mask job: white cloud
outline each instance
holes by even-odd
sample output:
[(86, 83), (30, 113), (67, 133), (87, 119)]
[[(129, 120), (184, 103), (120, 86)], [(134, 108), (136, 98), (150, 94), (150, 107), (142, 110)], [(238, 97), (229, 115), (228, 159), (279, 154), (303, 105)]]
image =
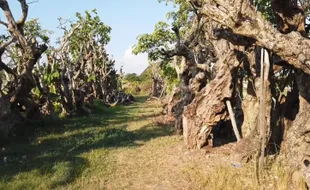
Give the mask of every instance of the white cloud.
[[(147, 68), (148, 64), (148, 58), (147, 54), (140, 54), (136, 55), (132, 54), (132, 47), (129, 47), (125, 52), (121, 60), (122, 63), (123, 61), (124, 68), (123, 66), (123, 71), (126, 73), (135, 73), (140, 74)], [(121, 63), (119, 61), (116, 65), (117, 68), (119, 68)]]

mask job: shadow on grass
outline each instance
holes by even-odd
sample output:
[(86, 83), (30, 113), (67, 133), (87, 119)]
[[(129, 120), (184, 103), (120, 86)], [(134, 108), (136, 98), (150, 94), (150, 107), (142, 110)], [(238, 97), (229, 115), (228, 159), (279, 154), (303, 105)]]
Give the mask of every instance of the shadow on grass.
[(135, 116), (135, 114), (143, 105), (146, 101), (148, 97), (144, 96), (136, 97), (136, 103), (131, 105), (125, 106), (106, 107), (105, 105), (98, 101), (92, 108), (94, 114), (90, 115), (77, 117), (67, 118), (62, 118), (56, 121), (46, 120), (40, 124), (35, 126), (24, 126), (19, 128), (15, 135), (10, 137), (8, 143), (24, 142), (28, 142), (34, 139), (33, 133), (37, 134), (37, 136), (47, 136), (51, 134), (61, 134), (72, 131), (113, 125), (117, 125), (127, 123), (127, 121), (131, 121), (131, 122), (143, 120), (161, 115), (153, 112), (145, 112), (139, 116)]
[(36, 131), (37, 135), (31, 138), (26, 138), (27, 135), (24, 135), (25, 140), (14, 139), (0, 151), (0, 181), (4, 182), (8, 184), (14, 181), (17, 174), (29, 172), (36, 170), (43, 176), (51, 176), (56, 172), (55, 167), (59, 163), (63, 163), (67, 172), (61, 180), (57, 180), (50, 185), (51, 188), (71, 183), (82, 174), (83, 170), (89, 166), (88, 160), (82, 157), (81, 154), (89, 151), (103, 148), (106, 149), (115, 149), (121, 147), (136, 147), (142, 145), (136, 141), (145, 142), (151, 139), (172, 134), (173, 130), (172, 128), (165, 126), (146, 125), (135, 131), (126, 131), (128, 121), (134, 121), (153, 117), (157, 114), (149, 114), (143, 115), (143, 118), (135, 116), (131, 111), (138, 111), (147, 98), (140, 96), (137, 103), (130, 106), (119, 106), (107, 108), (97, 103), (95, 109), (95, 114), (91, 116), (67, 119), (63, 119), (57, 122), (44, 123), (44, 125)]

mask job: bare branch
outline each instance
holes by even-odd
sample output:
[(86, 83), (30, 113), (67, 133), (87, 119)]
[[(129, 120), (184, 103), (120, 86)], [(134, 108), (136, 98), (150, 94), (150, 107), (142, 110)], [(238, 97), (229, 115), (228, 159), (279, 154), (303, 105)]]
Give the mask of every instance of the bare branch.
[(3, 26), (8, 27), (8, 24), (5, 22), (0, 20), (0, 24), (5, 25)]
[(9, 74), (13, 75), (15, 78), (16, 80), (17, 76), (16, 73), (4, 63), (0, 60), (0, 71), (4, 70)]
[(229, 112), (230, 117), (232, 126), (233, 126), (233, 130), (235, 135), (237, 139), (237, 141), (240, 141), (241, 140), (241, 136), (238, 129), (237, 123), (235, 117), (235, 113), (234, 115), (233, 109), (231, 103), (231, 101), (230, 100), (226, 100), (226, 105)]
[(13, 36), (18, 40), (22, 47), (25, 51), (31, 51), (31, 49), (28, 44), (25, 38), (22, 34), (22, 32), (19, 28), (15, 20), (8, 4), (7, 0), (0, 0), (0, 8), (3, 10), (8, 22), (8, 29), (12, 36)]
[(195, 4), (192, 0), (188, 0), (188, 1), (192, 7), (193, 8), (193, 12), (198, 16), (200, 17), (199, 14), (199, 12), (198, 12), (201, 8), (196, 5)]
[(3, 54), (6, 48), (7, 47), (16, 40), (14, 39), (16, 38), (12, 38), (10, 39), (6, 42), (1, 45), (0, 48), (0, 56)]
[(30, 5), (29, 4), (37, 3), (38, 1), (39, 0), (35, 0), (33, 1), (32, 1), (26, 4)]
[(206, 64), (202, 64), (196, 63), (196, 67), (204, 71), (210, 72), (210, 68), (209, 65)]
[(61, 44), (59, 48), (54, 51), (59, 52), (63, 51), (63, 48), (64, 50), (66, 44), (69, 39), (74, 33), (81, 25), (81, 23), (80, 23), (76, 25), (69, 31), (70, 32), (66, 34), (61, 40)]
[(22, 10), (22, 16), (18, 22), (17, 20), (17, 24), (20, 25), (24, 25), (25, 22), (27, 18), (28, 14), (28, 6), (26, 2), (26, 0), (17, 0), (20, 2)]

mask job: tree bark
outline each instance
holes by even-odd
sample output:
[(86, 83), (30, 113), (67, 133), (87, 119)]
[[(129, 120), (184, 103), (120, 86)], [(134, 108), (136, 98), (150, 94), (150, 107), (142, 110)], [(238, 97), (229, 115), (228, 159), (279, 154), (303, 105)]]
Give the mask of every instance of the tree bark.
[(214, 126), (221, 120), (225, 120), (229, 117), (226, 108), (225, 101), (231, 98), (232, 94), (232, 77), (233, 71), (238, 61), (232, 50), (230, 51), (223, 58), (219, 60), (216, 64), (220, 66), (215, 79), (210, 82), (207, 86), (198, 93), (193, 101), (190, 105), (186, 106), (183, 115), (183, 133), (184, 139), (186, 144), (189, 149), (199, 149), (204, 145), (208, 144), (208, 138), (210, 138), (210, 134), (213, 126)]
[(310, 148), (310, 111), (309, 113), (310, 107), (310, 76), (302, 71), (298, 71), (295, 75), (298, 87), (299, 93), (299, 110), (297, 115), (290, 128), (286, 129), (287, 130), (285, 138), (285, 151), (281, 152), (288, 156), (286, 160), (291, 174), (301, 172), (304, 179), (310, 188), (310, 155), (309, 156)]
[(273, 26), (269, 21), (265, 20), (260, 12), (256, 12), (255, 8), (251, 5), (249, 0), (238, 0), (234, 1), (226, 0), (209, 0), (201, 8), (202, 14), (210, 19), (215, 21), (230, 28), (234, 34), (244, 36), (255, 40), (256, 44), (270, 50), (279, 56), (289, 64), (297, 68), (302, 70), (306, 73), (310, 74), (310, 40), (304, 37), (298, 32), (291, 32), (287, 34), (283, 34), (275, 28)]

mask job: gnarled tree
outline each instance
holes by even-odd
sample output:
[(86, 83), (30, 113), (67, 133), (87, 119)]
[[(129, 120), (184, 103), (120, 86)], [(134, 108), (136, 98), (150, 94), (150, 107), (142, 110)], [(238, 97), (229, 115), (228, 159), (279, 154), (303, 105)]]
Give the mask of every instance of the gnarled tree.
[[(173, 2), (179, 5), (178, 10), (173, 16), (175, 21), (171, 32), (165, 25), (165, 30), (157, 30), (151, 35), (140, 36), (137, 48), (138, 52), (148, 52), (150, 57), (157, 55), (163, 59), (174, 57), (177, 62), (174, 67), (180, 77), (180, 101), (177, 118), (183, 115), (183, 124), (185, 140), (189, 148), (200, 148), (207, 144), (213, 130), (221, 121), (235, 118), (229, 118), (225, 102), (231, 101), (237, 118), (237, 122), (245, 139), (239, 145), (248, 155), (254, 149), (259, 152), (258, 142), (260, 137), (267, 136), (263, 141), (269, 141), (261, 150), (272, 147), (274, 143), (282, 148), (281, 152), (286, 155), (292, 173), (302, 172), (309, 186), (309, 146), (308, 142), (309, 120), (309, 103), (308, 80), (310, 72), (310, 42), (308, 38), (307, 14), (309, 10), (309, 1), (286, 0), (282, 1), (275, 0), (267, 1), (233, 0), (195, 0), (187, 1), (177, 0)], [(261, 51), (262, 47), (270, 53), (270, 69), (264, 70), (260, 67)], [(192, 88), (190, 81), (201, 76), (197, 70), (207, 74), (200, 88)], [(258, 120), (267, 127), (266, 134), (259, 136)], [(262, 81), (258, 79), (264, 74), (269, 77)], [(157, 41), (154, 37), (155, 33), (160, 36)], [(259, 93), (259, 89), (266, 90), (266, 93)], [(195, 95), (187, 99), (186, 95), (191, 94)], [(264, 112), (259, 113), (259, 104)], [(245, 94), (243, 84), (247, 85)], [(181, 120), (176, 121), (182, 125)]]
[(34, 68), (42, 54), (47, 50), (47, 46), (44, 42), (40, 44), (36, 39), (29, 35), (25, 34), (25, 24), (28, 13), (28, 6), (25, 0), (19, 0), (22, 11), (22, 15), (19, 20), (15, 19), (12, 13), (8, 3), (6, 0), (0, 0), (0, 7), (3, 11), (7, 21), (1, 21), (1, 24), (6, 27), (9, 33), (6, 39), (2, 40), (1, 50), (0, 54), (1, 58), (9, 46), (16, 46), (20, 56), (18, 63), (15, 64), (13, 69), (9, 67), (1, 60), (1, 70), (4, 70), (8, 74), (13, 75), (14, 80), (7, 77), (10, 81), (6, 81), (9, 83), (5, 87), (5, 89), (1, 89), (1, 112), (1, 119), (0, 117), (2, 135), (5, 138), (10, 130), (17, 122), (40, 117), (40, 112), (38, 104), (34, 102), (30, 92), (36, 85), (35, 78), (32, 72), (33, 72)]

